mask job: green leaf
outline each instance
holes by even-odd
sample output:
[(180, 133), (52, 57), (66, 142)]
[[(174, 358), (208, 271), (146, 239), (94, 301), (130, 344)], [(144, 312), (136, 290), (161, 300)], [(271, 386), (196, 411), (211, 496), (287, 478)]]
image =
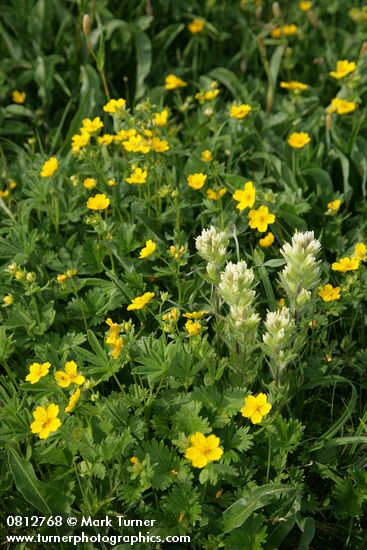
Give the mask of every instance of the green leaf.
[(152, 49), (151, 42), (146, 33), (142, 32), (134, 32), (134, 37), (136, 52), (136, 77), (135, 100), (136, 101), (141, 98), (144, 94), (146, 89), (145, 82), (146, 78), (150, 72), (152, 61)]
[(36, 476), (32, 464), (23, 457), (18, 454), (13, 448), (9, 448), (7, 452), (9, 468), (13, 476), (17, 490), (21, 493), (25, 500), (31, 504), (36, 509), (40, 512), (48, 516), (57, 513), (70, 513), (70, 507), (65, 493), (61, 492), (59, 486), (53, 483), (47, 483), (40, 481)]
[(254, 488), (245, 496), (239, 499), (225, 510), (222, 517), (222, 526), (221, 534), (229, 533), (229, 532), (239, 527), (257, 510), (267, 505), (281, 494), (284, 493), (296, 492), (295, 488), (290, 486), (279, 484), (271, 484)]

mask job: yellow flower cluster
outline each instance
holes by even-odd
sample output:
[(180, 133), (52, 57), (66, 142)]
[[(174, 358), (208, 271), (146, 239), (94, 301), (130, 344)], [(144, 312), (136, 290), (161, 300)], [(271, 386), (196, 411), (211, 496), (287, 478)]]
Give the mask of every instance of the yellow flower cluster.
[(298, 27), (294, 24), (289, 24), (279, 27), (277, 27), (271, 31), (271, 34), (272, 38), (276, 38), (277, 39), (283, 37), (281, 36), (285, 36), (287, 37), (296, 35), (298, 31)]
[(113, 322), (111, 318), (106, 319), (106, 324), (110, 327), (108, 333), (106, 340), (106, 344), (112, 346), (112, 351), (111, 355), (115, 360), (121, 355), (123, 348), (124, 343), (122, 337), (120, 337), (121, 325), (117, 323)]

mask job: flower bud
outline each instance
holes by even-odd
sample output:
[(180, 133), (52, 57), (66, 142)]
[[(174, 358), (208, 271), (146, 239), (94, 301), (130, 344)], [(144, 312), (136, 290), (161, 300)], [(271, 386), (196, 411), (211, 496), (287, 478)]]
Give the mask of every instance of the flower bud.
[(91, 20), (89, 14), (84, 14), (82, 22), (82, 26), (83, 32), (86, 37), (90, 34)]

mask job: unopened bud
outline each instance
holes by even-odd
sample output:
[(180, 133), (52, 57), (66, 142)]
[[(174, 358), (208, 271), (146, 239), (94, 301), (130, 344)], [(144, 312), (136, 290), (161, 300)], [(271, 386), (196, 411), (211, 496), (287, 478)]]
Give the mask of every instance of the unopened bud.
[(367, 51), (367, 41), (366, 41), (364, 42), (363, 42), (360, 52), (360, 57), (361, 57), (365, 55), (366, 55)]
[(276, 17), (280, 17), (281, 15), (281, 9), (279, 3), (280, 2), (273, 2), (272, 6), (273, 16)]
[(86, 13), (83, 17), (82, 26), (83, 32), (85, 36), (88, 36), (90, 32), (91, 23), (91, 19), (89, 15), (87, 14)]
[(329, 131), (331, 130), (332, 122), (332, 117), (330, 113), (327, 113), (325, 119), (325, 125), (327, 130)]

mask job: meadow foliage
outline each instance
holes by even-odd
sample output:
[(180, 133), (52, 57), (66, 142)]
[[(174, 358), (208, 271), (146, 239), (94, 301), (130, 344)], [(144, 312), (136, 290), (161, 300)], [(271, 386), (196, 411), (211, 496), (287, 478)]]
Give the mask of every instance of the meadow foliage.
[[(1, 366), (0, 407), (2, 534), (7, 533), (6, 515), (117, 516), (157, 520), (149, 534), (192, 536), (182, 548), (244, 550), (366, 548), (367, 450), (366, 406), (367, 180), (366, 98), (367, 94), (367, 10), (351, 0), (320, 2), (211, 1), (79, 1), (12, 0), (1, 5), (0, 40), (0, 362)], [(105, 534), (119, 534), (115, 528), (106, 527)], [(169, 546), (139, 544), (137, 548)]]

